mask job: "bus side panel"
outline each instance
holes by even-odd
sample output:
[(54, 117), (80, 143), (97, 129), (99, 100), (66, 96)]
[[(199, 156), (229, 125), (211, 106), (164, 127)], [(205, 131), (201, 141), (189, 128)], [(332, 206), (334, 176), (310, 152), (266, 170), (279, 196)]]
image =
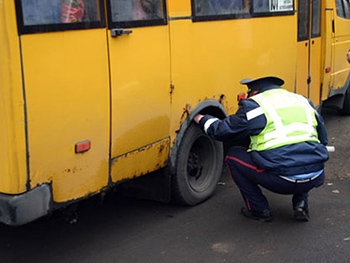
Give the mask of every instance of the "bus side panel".
[(176, 130), (183, 119), (184, 111), (195, 107), (201, 100), (210, 99), (222, 101), (228, 113), (234, 113), (237, 108), (237, 93), (246, 92), (246, 86), (239, 84), (240, 80), (244, 78), (255, 78), (270, 75), (279, 76), (285, 80), (284, 87), (290, 91), (294, 90), (296, 62), (296, 37), (295, 15), (284, 16), (238, 19), (215, 21), (193, 22), (189, 19), (171, 21), (172, 70), (174, 89), (172, 104), (172, 131)]
[(24, 192), (26, 188), (27, 177), (26, 160), (25, 129), (23, 96), (21, 72), (19, 44), (16, 25), (14, 1), (0, 1), (0, 192), (8, 194), (18, 194)]
[(344, 86), (349, 75), (350, 69), (350, 65), (347, 59), (347, 54), (350, 49), (350, 20), (341, 18), (336, 16), (335, 21), (335, 35), (333, 41), (334, 48), (333, 67), (333, 89), (338, 89), (344, 87)]
[[(108, 184), (109, 136), (109, 82), (106, 29), (90, 29), (79, 31), (75, 30), (62, 32), (22, 35), (22, 47), (28, 118), (28, 143), (30, 159), (30, 178), (31, 188), (46, 182), (52, 182), (53, 196), (55, 202), (62, 202), (86, 196), (95, 193)], [(87, 141), (91, 143), (91, 149), (82, 153), (75, 153), (75, 146)]]

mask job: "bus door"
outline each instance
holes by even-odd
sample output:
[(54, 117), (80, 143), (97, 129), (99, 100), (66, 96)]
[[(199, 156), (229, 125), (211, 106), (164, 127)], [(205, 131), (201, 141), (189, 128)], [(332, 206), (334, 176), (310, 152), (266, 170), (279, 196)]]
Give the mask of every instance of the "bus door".
[(298, 16), (298, 32), (297, 39), (298, 37), (297, 50), (297, 69), (296, 92), (310, 98), (316, 105), (320, 103), (320, 88), (321, 84), (320, 80), (321, 68), (321, 30), (320, 32), (321, 24), (321, 0), (298, 0), (297, 12)]
[(53, 195), (56, 202), (63, 202), (97, 192), (108, 184), (109, 130), (109, 88), (108, 61), (106, 33), (102, 1), (90, 0), (20, 0), (16, 2), (22, 62), (23, 82), (26, 116), (29, 175), (28, 182), (31, 188), (48, 182), (52, 182)]
[(108, 32), (111, 86), (111, 156), (112, 160), (111, 175), (113, 183), (125, 178), (137, 176), (164, 166), (168, 158), (169, 141), (170, 83), (169, 33), (166, 16), (165, 0), (107, 0), (108, 18)]

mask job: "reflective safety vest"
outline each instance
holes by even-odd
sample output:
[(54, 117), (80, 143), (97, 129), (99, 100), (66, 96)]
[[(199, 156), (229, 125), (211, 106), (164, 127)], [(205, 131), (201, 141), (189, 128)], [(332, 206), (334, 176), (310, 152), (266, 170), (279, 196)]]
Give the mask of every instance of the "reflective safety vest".
[(281, 88), (279, 89), (272, 89), (258, 94), (251, 97), (250, 98), (259, 104), (260, 107), (246, 113), (247, 119), (249, 121), (263, 114), (265, 114), (267, 121), (265, 128), (257, 135), (252, 135), (249, 150), (263, 151), (297, 143), (310, 141), (319, 142), (316, 128), (317, 122), (315, 115), (315, 111), (309, 103), (307, 99), (300, 95), (292, 93)]

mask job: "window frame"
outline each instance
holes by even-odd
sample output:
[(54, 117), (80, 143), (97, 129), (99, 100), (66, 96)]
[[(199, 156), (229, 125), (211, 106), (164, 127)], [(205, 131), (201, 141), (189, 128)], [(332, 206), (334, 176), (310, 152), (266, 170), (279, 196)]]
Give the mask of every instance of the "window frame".
[(91, 29), (98, 28), (102, 28), (106, 27), (105, 17), (104, 12), (104, 0), (98, 0), (99, 4), (100, 20), (98, 21), (88, 21), (72, 23), (59, 23), (47, 24), (29, 25), (25, 25), (23, 15), (22, 0), (19, 0), (15, 2), (16, 6), (17, 21), (18, 33), (19, 35), (30, 34), (40, 33), (55, 32), (73, 30)]

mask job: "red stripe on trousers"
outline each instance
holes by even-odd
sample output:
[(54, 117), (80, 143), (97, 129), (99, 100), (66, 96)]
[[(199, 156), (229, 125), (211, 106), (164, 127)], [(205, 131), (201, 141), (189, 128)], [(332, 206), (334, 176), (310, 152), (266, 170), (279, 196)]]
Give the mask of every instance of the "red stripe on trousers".
[(253, 170), (254, 170), (259, 173), (264, 172), (266, 171), (264, 169), (260, 169), (255, 166), (254, 166), (239, 159), (235, 157), (230, 156), (226, 156), (226, 160), (228, 159), (239, 163)]

